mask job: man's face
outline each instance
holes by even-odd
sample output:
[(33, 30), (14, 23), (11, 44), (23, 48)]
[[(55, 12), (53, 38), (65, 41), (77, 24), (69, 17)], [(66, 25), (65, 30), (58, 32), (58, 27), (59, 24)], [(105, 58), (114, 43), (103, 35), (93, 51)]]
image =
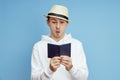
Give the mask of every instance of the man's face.
[(50, 17), (47, 21), (48, 26), (49, 26), (51, 31), (51, 35), (50, 36), (55, 39), (62, 39), (64, 36), (65, 30), (67, 26), (68, 22), (62, 19)]

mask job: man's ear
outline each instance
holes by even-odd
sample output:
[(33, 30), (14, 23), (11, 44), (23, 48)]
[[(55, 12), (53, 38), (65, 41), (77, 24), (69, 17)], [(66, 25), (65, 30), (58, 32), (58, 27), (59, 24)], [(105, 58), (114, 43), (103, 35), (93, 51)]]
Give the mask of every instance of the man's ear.
[(46, 20), (47, 25), (49, 26), (49, 22), (50, 21)]
[(46, 21), (47, 25), (49, 22), (47, 19)]

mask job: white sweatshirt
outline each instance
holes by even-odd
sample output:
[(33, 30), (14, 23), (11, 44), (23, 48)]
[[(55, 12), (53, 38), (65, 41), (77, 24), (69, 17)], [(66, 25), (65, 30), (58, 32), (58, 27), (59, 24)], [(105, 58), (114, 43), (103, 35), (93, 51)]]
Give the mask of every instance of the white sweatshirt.
[[(58, 42), (57, 42), (48, 36), (43, 35), (41, 41), (38, 42), (34, 45), (32, 54), (31, 65), (31, 80), (87, 80), (88, 74), (88, 70), (86, 62), (86, 58), (84, 52), (81, 42), (80, 42), (77, 40), (73, 38), (72, 38), (70, 34), (65, 34), (64, 38), (62, 39)], [(62, 44), (71, 43), (71, 55), (73, 66), (71, 70), (69, 71), (67, 71), (63, 65), (60, 65), (60, 66), (57, 70), (56, 72), (52, 72), (49, 67), (50, 58), (47, 57), (47, 44), (49, 43), (61, 45)]]

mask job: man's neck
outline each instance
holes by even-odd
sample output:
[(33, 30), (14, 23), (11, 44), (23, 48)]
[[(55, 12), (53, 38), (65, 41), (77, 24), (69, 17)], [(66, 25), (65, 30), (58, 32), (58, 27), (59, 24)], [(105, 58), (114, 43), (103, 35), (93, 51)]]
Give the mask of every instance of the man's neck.
[(57, 37), (57, 38), (50, 35), (51, 38), (57, 42), (64, 38), (65, 34), (61, 37)]

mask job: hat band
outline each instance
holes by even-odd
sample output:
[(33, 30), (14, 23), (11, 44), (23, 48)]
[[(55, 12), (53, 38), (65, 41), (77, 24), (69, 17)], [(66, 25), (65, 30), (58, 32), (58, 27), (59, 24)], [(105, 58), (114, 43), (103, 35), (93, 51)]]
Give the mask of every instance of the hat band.
[(48, 15), (50, 15), (60, 17), (68, 20), (68, 17), (65, 16), (60, 14), (52, 13), (48, 13)]

